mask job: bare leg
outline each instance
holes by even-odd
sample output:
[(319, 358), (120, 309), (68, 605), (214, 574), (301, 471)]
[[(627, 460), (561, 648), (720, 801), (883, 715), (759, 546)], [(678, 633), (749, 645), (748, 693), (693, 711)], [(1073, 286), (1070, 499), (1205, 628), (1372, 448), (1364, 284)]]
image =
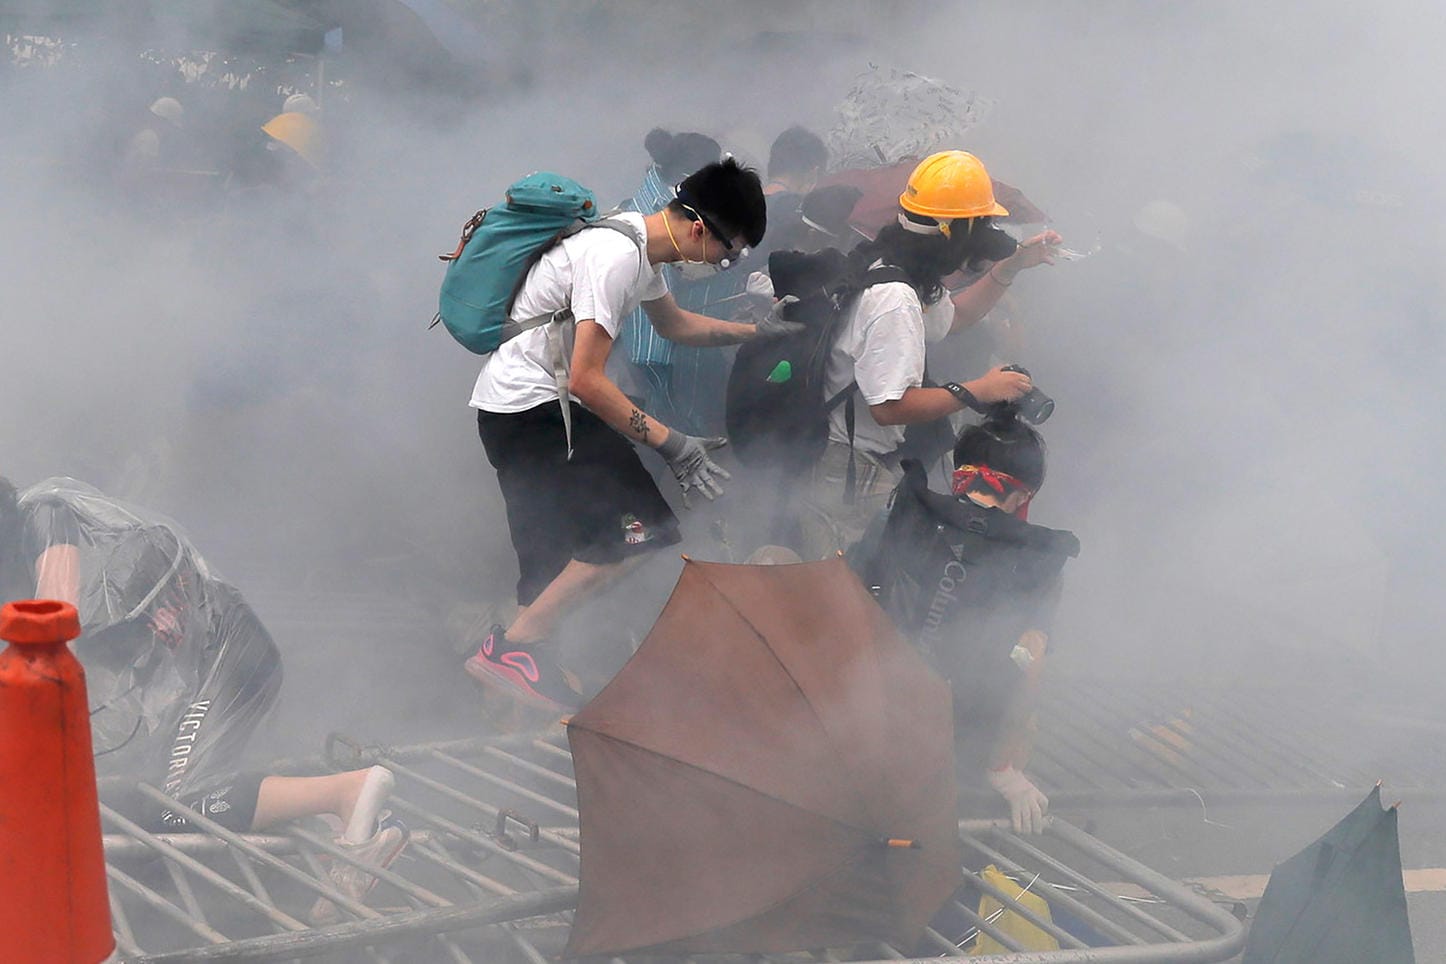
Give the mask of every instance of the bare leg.
[(261, 782), (251, 829), (258, 830), (302, 817), (328, 813), (336, 815), (345, 826), (350, 824), (371, 769), (361, 769), (343, 773), (312, 777), (268, 776)]
[(546, 587), (529, 606), (520, 609), (518, 617), (505, 631), (509, 641), (525, 645), (548, 638), (554, 634), (563, 616), (572, 610), (577, 602), (599, 591), (622, 576), (632, 571), (649, 554), (638, 554), (618, 563), (602, 565), (588, 563), (573, 559)]

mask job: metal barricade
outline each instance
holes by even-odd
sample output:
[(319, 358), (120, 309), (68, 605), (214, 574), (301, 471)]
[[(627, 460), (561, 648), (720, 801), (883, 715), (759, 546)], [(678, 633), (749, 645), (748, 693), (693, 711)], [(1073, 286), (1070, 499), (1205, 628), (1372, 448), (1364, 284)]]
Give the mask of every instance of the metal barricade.
[[(412, 829), (411, 845), (390, 869), (374, 871), (379, 883), (365, 903), (350, 900), (328, 883), (327, 861), (350, 859), (325, 833), (302, 825), (281, 834), (237, 834), (181, 807), (196, 833), (153, 835), (107, 807), (103, 814), (113, 925), (123, 960), (140, 962), (273, 961), (320, 957), (338, 961), (514, 961), (541, 964), (562, 950), (577, 897), (579, 861), (576, 790), (565, 736), (559, 728), (546, 733), (496, 740), (471, 739), (393, 748), (334, 738), (324, 760), (278, 762), (278, 772), (323, 772), (383, 763), (397, 775), (397, 790), (388, 804)], [(787, 960), (865, 961), (965, 955), (981, 933), (1013, 953), (974, 960), (1058, 962), (1205, 962), (1226, 960), (1243, 944), (1243, 926), (1231, 913), (1059, 819), (1049, 818), (1043, 837), (1019, 837), (998, 821), (964, 821), (960, 827), (965, 856), (964, 885), (932, 923), (919, 947), (855, 946), (788, 955)], [(989, 864), (1047, 904), (1054, 916), (1040, 915), (980, 874)], [(1012, 913), (1060, 949), (1027, 952), (1000, 917)], [(311, 927), (305, 913), (318, 896), (330, 899), (342, 913), (340, 922)], [(157, 802), (181, 806), (153, 787), (141, 791)], [(993, 897), (997, 911), (981, 918), (979, 901)], [(1114, 882), (1130, 884), (1131, 897), (1115, 894)]]

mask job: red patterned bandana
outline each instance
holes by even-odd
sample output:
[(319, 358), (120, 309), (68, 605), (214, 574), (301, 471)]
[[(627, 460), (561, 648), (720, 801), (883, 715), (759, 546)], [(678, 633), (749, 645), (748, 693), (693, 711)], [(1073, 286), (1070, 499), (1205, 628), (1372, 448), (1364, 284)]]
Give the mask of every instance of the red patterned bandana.
[[(1016, 478), (1006, 473), (996, 471), (987, 466), (963, 465), (955, 469), (952, 476), (952, 491), (955, 496), (965, 496), (976, 483), (982, 483), (999, 495), (1006, 497), (1013, 491), (1031, 492), (1029, 487)], [(1029, 503), (1027, 499), (1014, 514), (1018, 519), (1027, 520)]]

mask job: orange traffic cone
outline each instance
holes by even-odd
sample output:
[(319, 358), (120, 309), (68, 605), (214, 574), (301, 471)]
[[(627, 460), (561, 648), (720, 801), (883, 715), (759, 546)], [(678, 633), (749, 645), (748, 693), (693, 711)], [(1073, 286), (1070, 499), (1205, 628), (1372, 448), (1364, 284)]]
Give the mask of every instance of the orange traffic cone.
[(24, 601), (0, 606), (0, 638), (12, 643), (0, 653), (0, 944), (7, 964), (93, 964), (110, 956), (115, 946), (111, 928), (84, 670), (65, 644), (80, 634), (79, 617), (71, 604), (53, 601)]

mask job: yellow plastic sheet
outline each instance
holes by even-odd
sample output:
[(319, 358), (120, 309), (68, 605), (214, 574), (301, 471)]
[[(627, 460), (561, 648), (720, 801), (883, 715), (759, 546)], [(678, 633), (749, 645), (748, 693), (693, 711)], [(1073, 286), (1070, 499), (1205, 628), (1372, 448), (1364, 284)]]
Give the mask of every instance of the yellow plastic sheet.
[[(1003, 904), (993, 896), (986, 894), (981, 898), (978, 909), (979, 916), (1013, 940), (1025, 951), (1046, 951), (1059, 949), (1059, 944), (1054, 938), (1012, 910), (1005, 910)], [(1033, 893), (1029, 893), (991, 864), (980, 872), (980, 877), (995, 888), (1009, 895), (1018, 904), (1044, 920), (1052, 922), (1049, 905), (1043, 898)], [(1009, 949), (981, 931), (970, 951), (973, 956), (1012, 953)]]

